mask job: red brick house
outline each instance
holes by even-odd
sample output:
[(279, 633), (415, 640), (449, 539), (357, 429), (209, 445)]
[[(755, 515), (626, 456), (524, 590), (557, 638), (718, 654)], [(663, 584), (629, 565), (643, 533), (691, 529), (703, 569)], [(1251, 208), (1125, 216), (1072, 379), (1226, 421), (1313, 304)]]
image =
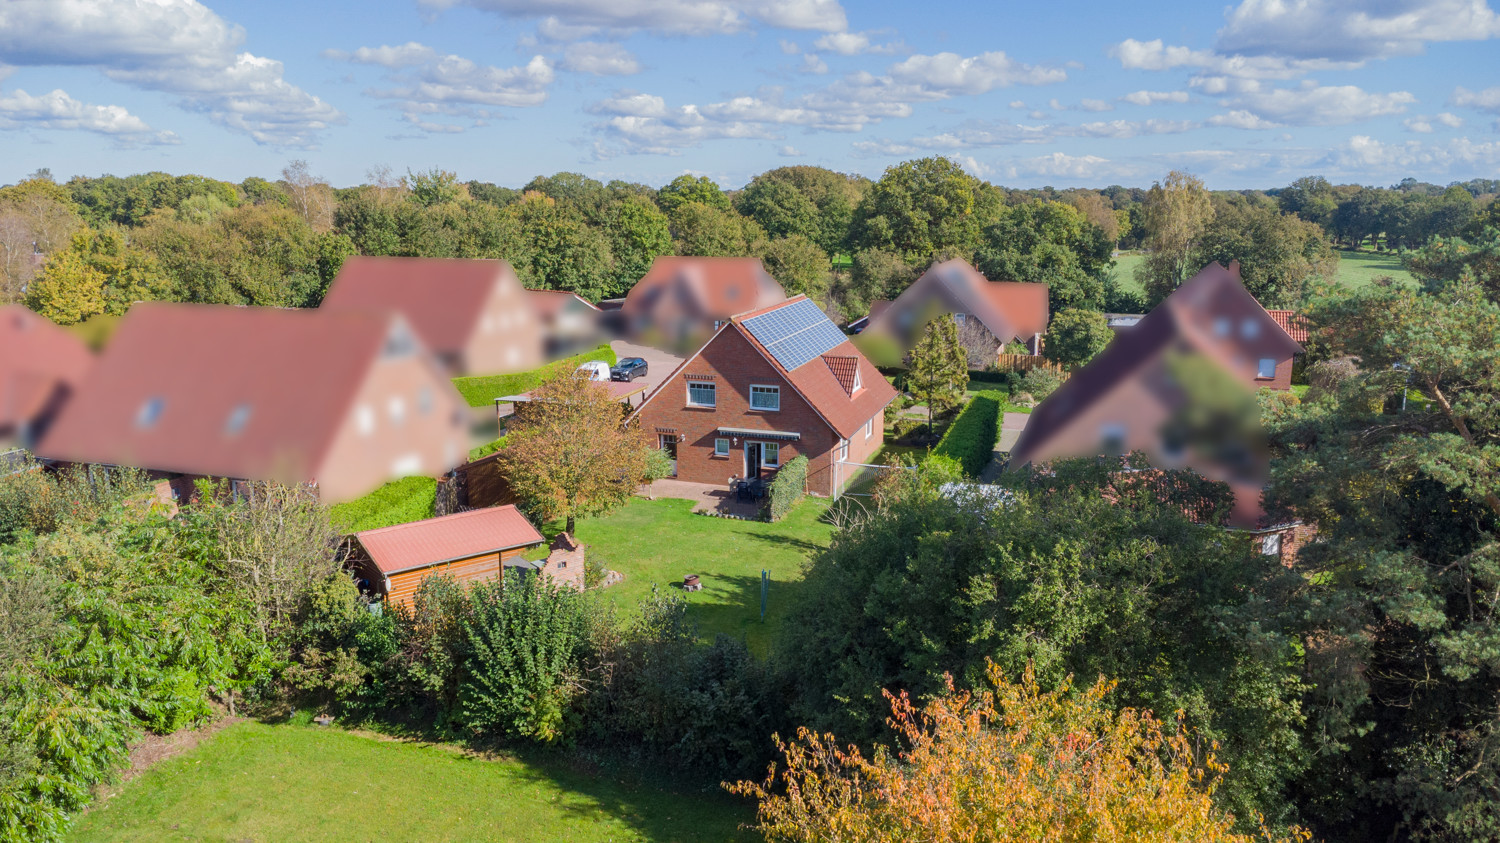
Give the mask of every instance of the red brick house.
[(1049, 322), (1049, 288), (1046, 284), (990, 281), (962, 258), (935, 264), (891, 302), (872, 302), (869, 315), (850, 325), (861, 333), (882, 333), (895, 339), (905, 348), (912, 347), (926, 323), (938, 315), (948, 316), (961, 326), (973, 321), (983, 325), (994, 338), (997, 350), (1013, 341), (1023, 343), (1030, 354), (1040, 354), (1042, 337)]
[(94, 357), (82, 340), (48, 320), (19, 305), (0, 306), (0, 447), (12, 444), (30, 448), (46, 430), (94, 362)]
[(785, 292), (779, 283), (767, 273), (759, 258), (661, 256), (655, 258), (650, 269), (629, 291), (620, 309), (624, 329), (631, 336), (647, 344), (688, 348), (696, 348), (734, 315), (765, 307), (786, 300)]
[(1190, 468), (1211, 479), (1227, 481), (1236, 488), (1239, 504), (1233, 519), (1237, 526), (1253, 525), (1261, 519), (1260, 494), (1268, 470), (1267, 455), (1252, 442), (1214, 444), (1213, 452), (1172, 434), (1169, 426), (1191, 402), (1204, 400), (1180, 381), (1180, 360), (1207, 360), (1229, 376), (1224, 382), (1246, 388), (1289, 389), (1292, 358), (1303, 350), (1243, 287), (1236, 263), (1227, 268), (1215, 262), (1184, 283), (1133, 327), (1117, 335), (1113, 342), (1036, 407), (1010, 454), (1011, 468), (1063, 458), (1144, 452), (1154, 466), (1173, 469)]
[(533, 303), (509, 263), (501, 260), (352, 256), (345, 261), (319, 308), (328, 312), (365, 311), (400, 313), (444, 366), (454, 375), (478, 375), (529, 370), (543, 363), (545, 329), (534, 310)]
[(812, 301), (800, 295), (785, 302), (733, 317), (702, 347), (662, 382), (630, 417), (673, 456), (678, 480), (721, 485), (737, 479), (771, 477), (780, 466), (799, 455), (809, 457), (808, 492), (827, 496), (848, 477), (835, 462), (865, 463), (883, 442), (884, 409), (898, 393)]
[(145, 302), (131, 307), (115, 334), (35, 450), (38, 456), (55, 461), (137, 467), (165, 481), (174, 497), (191, 496), (194, 477), (315, 484), (322, 499), (330, 503), (357, 498), (390, 480), (415, 475), (439, 476), (464, 461), (467, 454), (467, 404), (403, 318), (394, 313), (348, 312)]

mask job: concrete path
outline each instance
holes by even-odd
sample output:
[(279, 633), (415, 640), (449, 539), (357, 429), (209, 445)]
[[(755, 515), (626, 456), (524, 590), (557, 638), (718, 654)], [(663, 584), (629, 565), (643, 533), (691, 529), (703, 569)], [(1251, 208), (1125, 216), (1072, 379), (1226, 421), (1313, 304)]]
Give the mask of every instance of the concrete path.
[(645, 359), (648, 365), (648, 374), (633, 383), (640, 385), (644, 385), (648, 388), (641, 397), (632, 402), (637, 405), (647, 396), (681, 364), (684, 358), (669, 353), (653, 347), (634, 344), (619, 339), (610, 343), (618, 358), (639, 357)]
[(991, 461), (980, 475), (980, 482), (993, 483), (998, 477), (1009, 453), (1025, 428), (1030, 416), (1026, 413), (1007, 412), (1003, 414), (999, 439), (996, 444)]

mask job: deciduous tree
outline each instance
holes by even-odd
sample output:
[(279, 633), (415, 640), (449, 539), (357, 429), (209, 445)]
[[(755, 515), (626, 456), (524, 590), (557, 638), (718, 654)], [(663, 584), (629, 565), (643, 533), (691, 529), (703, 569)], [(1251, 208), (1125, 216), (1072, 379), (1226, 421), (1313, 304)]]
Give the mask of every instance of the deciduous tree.
[(1153, 302), (1160, 301), (1199, 268), (1194, 265), (1194, 250), (1214, 213), (1213, 205), (1201, 179), (1183, 171), (1171, 171), (1163, 181), (1154, 183), (1143, 204), (1143, 222), (1146, 233), (1144, 245), (1150, 254), (1137, 270), (1137, 277)]
[(1098, 311), (1074, 309), (1068, 309), (1057, 313), (1052, 317), (1045, 335), (1044, 356), (1069, 368), (1074, 368), (1084, 365), (1106, 347), (1112, 338), (1113, 334), (1104, 315)]

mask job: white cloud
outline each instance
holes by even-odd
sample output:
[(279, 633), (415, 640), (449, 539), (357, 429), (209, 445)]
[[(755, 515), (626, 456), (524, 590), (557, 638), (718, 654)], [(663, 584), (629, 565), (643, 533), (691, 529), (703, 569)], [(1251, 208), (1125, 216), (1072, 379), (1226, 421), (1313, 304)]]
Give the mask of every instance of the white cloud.
[(1477, 91), (1472, 91), (1461, 86), (1456, 88), (1449, 101), (1450, 105), (1475, 109), (1493, 113), (1500, 113), (1500, 86), (1492, 87)]
[(596, 104), (592, 109), (597, 113), (625, 116), (642, 117), (664, 117), (667, 113), (666, 101), (660, 96), (630, 92), (626, 92)]
[[(545, 103), (555, 75), (552, 63), (539, 54), (523, 66), (504, 68), (482, 65), (456, 55), (441, 55), (432, 50), (423, 64), (412, 66), (405, 59), (422, 54), (410, 44), (400, 48), (362, 48), (346, 55), (348, 61), (377, 64), (393, 69), (386, 77), (391, 86), (370, 88), (365, 91), (368, 96), (395, 101), (404, 118), (422, 131), (448, 133), (463, 131), (467, 127), (453, 123), (438, 123), (426, 118), (438, 115), (465, 118), (474, 126), (482, 125), (497, 113), (493, 109), (534, 107)], [(604, 70), (588, 68), (589, 55), (574, 55), (576, 69), (599, 73)], [(594, 67), (609, 67), (607, 54)], [(384, 61), (394, 56), (402, 60)]]
[(1186, 47), (1165, 45), (1161, 38), (1148, 41), (1128, 39), (1109, 49), (1109, 54), (1120, 62), (1122, 67), (1129, 69), (1160, 71), (1178, 68), (1195, 68), (1205, 73), (1247, 79), (1291, 79), (1313, 71), (1351, 69), (1360, 66), (1358, 61), (1339, 61), (1321, 58), (1295, 59), (1276, 56), (1251, 56), (1219, 53), (1211, 50), (1194, 50)]
[(1109, 159), (1093, 155), (1072, 156), (1061, 152), (1054, 152), (1048, 155), (1015, 161), (1010, 170), (1013, 174), (1024, 174), (1081, 179), (1095, 178), (1104, 173), (1113, 170), (1113, 166)]
[(1110, 111), (1114, 109), (1113, 105), (1103, 100), (1085, 98), (1080, 101), (1079, 106), (1081, 110), (1093, 112), (1099, 112)]
[(286, 146), (310, 146), (321, 130), (346, 120), (339, 110), (286, 81), (282, 62), (239, 51), (245, 33), (193, 0), (11, 0), (0, 5), (0, 61), (25, 66), (69, 65), (97, 67), (115, 81), (180, 96), (182, 107), (206, 114), (211, 120), (252, 137), (258, 143)]
[(1022, 109), (1026, 108), (1026, 103), (1022, 100), (1014, 100), (1008, 103), (1010, 108), (1015, 109)]
[(1384, 0), (1378, 3), (1359, 0), (1246, 0), (1229, 12), (1226, 26), (1218, 34), (1218, 48), (1223, 52), (1308, 59), (1315, 58), (1351, 61), (1421, 53), (1426, 43), (1485, 39), (1500, 36), (1500, 18), (1484, 0)]
[(1140, 90), (1121, 96), (1121, 100), (1135, 105), (1146, 106), (1162, 103), (1185, 103), (1190, 99), (1187, 91), (1176, 91), (1164, 92), (1144, 90)]
[(433, 48), (416, 42), (410, 42), (397, 46), (361, 47), (351, 53), (334, 49), (325, 50), (322, 55), (326, 58), (364, 64), (376, 65), (390, 69), (396, 69), (423, 64), (437, 58), (437, 53)]
[(1025, 64), (1009, 58), (1005, 53), (996, 51), (969, 57), (947, 52), (930, 55), (914, 55), (891, 67), (889, 73), (896, 81), (921, 86), (928, 90), (948, 95), (965, 94), (973, 95), (1015, 85), (1041, 85), (1066, 81), (1065, 70)]
[(1460, 128), (1464, 122), (1461, 117), (1445, 112), (1434, 115), (1420, 115), (1404, 120), (1403, 125), (1409, 131), (1424, 134), (1433, 133), (1436, 128), (1435, 124), (1449, 128)]
[(565, 70), (588, 73), (596, 75), (632, 75), (641, 71), (641, 67), (634, 55), (619, 44), (604, 42), (589, 42), (585, 41), (571, 44), (567, 47), (559, 66)]
[(829, 69), (825, 61), (817, 55), (812, 53), (808, 53), (803, 55), (803, 60), (801, 64), (798, 68), (800, 72), (818, 75), (826, 74)]
[(440, 9), (463, 6), (515, 18), (542, 20), (543, 36), (567, 41), (567, 32), (580, 33), (574, 37), (587, 37), (599, 28), (623, 30), (642, 29), (665, 33), (696, 35), (731, 33), (746, 30), (751, 20), (778, 28), (835, 32), (847, 30), (847, 15), (837, 0), (419, 0), (424, 6)]
[(1347, 124), (1375, 117), (1403, 112), (1417, 98), (1408, 92), (1377, 93), (1367, 92), (1355, 86), (1306, 86), (1299, 88), (1249, 89), (1235, 98), (1235, 103), (1261, 118), (1278, 124), (1297, 126), (1322, 126)]
[(75, 99), (60, 89), (38, 96), (32, 96), (23, 90), (18, 89), (7, 95), (0, 95), (0, 129), (20, 129), (30, 127), (63, 130), (83, 130), (111, 136), (123, 143), (177, 144), (180, 140), (172, 131), (156, 132), (142, 119), (120, 106), (86, 104)]
[(1455, 177), (1500, 167), (1500, 142), (1475, 143), (1464, 137), (1452, 139), (1440, 145), (1415, 140), (1398, 143), (1386, 143), (1366, 135), (1357, 135), (1328, 155), (1321, 163), (1348, 172), (1389, 175), (1418, 173), (1429, 176), (1444, 174)]
[(777, 154), (782, 157), (800, 157), (805, 154), (795, 147), (790, 145), (782, 145), (777, 150)]
[(1274, 128), (1278, 125), (1246, 110), (1236, 109), (1223, 114), (1212, 115), (1207, 121), (1208, 125), (1251, 130), (1260, 130)]
[(782, 53), (788, 55), (798, 55), (801, 51), (801, 47), (795, 42), (785, 39), (779, 39), (779, 46)]
[(601, 27), (592, 25), (578, 25), (567, 23), (555, 16), (549, 16), (542, 19), (538, 24), (537, 30), (541, 37), (551, 41), (566, 42), (590, 37), (600, 32)]
[(899, 42), (880, 44), (872, 42), (869, 33), (838, 32), (823, 36), (815, 41), (814, 46), (818, 49), (832, 52), (847, 56), (866, 54), (895, 54), (903, 48)]

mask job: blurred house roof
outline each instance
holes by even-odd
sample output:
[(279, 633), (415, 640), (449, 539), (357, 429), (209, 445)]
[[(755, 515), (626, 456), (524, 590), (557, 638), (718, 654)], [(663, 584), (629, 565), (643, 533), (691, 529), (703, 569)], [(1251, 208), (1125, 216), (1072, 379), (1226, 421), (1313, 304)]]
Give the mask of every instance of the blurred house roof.
[(94, 357), (82, 339), (21, 305), (0, 306), (0, 430), (7, 430), (33, 423), (67, 398), (94, 363)]
[(440, 563), (475, 557), (506, 550), (544, 544), (544, 538), (514, 505), (479, 509), (356, 533), (356, 538), (382, 573), (388, 575)]
[(526, 298), (532, 309), (545, 323), (551, 323), (568, 307), (581, 307), (596, 313), (601, 309), (570, 291), (539, 290), (526, 290)]
[(935, 286), (941, 285), (1000, 341), (1026, 340), (1045, 331), (1049, 320), (1049, 289), (1046, 284), (1022, 282), (994, 282), (987, 279), (965, 260), (951, 259), (932, 266), (886, 307), (876, 310), (873, 304), (868, 318), (872, 324), (883, 318), (888, 319), (892, 308), (917, 308), (916, 300), (932, 297)]
[(786, 299), (785, 291), (777, 281), (767, 273), (759, 258), (658, 256), (647, 273), (629, 290), (621, 309), (633, 317), (649, 317), (654, 310), (665, 307), (689, 311), (702, 318), (726, 320), (731, 316), (760, 308)]

